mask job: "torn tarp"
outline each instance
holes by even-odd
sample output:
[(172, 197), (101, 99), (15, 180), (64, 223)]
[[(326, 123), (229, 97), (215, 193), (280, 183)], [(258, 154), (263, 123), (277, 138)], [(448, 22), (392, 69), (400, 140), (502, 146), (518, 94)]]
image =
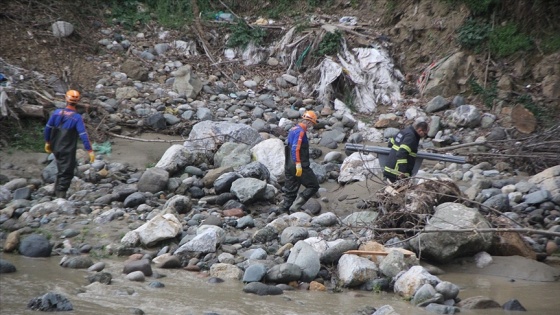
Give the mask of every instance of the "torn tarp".
[(340, 75), (344, 75), (355, 84), (353, 92), (354, 94), (354, 105), (360, 113), (374, 113), (378, 104), (395, 106), (398, 105), (401, 100), (400, 88), (404, 78), (400, 71), (395, 68), (392, 60), (385, 49), (381, 48), (355, 48), (350, 51), (344, 43), (342, 53), (338, 54), (338, 62), (330, 58), (326, 58), (318, 65), (317, 70), (321, 73), (320, 80), (316, 85), (315, 89), (319, 94), (319, 99), (323, 104), (331, 104), (330, 93), (330, 86)]

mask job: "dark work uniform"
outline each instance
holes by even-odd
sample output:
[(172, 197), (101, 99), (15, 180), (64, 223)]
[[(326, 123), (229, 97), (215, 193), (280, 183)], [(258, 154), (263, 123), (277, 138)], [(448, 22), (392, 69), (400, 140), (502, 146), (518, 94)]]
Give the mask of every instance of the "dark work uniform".
[[(316, 176), (310, 167), (309, 148), (309, 142), (306, 133), (306, 128), (304, 124), (300, 123), (292, 128), (289, 133), (285, 150), (285, 175), (286, 179), (282, 190), (284, 193), (284, 200), (282, 206), (286, 208), (290, 207), (296, 198), (300, 186), (302, 185), (307, 188), (301, 192), (300, 196), (306, 200), (312, 197), (319, 190), (319, 184)], [(295, 176), (296, 172), (296, 163), (301, 163), (302, 169), (302, 175), (299, 177)]]
[(391, 149), (388, 158), (387, 163), (384, 168), (384, 177), (388, 179), (392, 182), (395, 182), (401, 173), (408, 177), (411, 176), (414, 166), (418, 150), (419, 142), (421, 138), (412, 125), (400, 131), (394, 138), (391, 138), (388, 145)]
[(85, 149), (88, 151), (92, 150), (91, 145), (81, 116), (73, 109), (66, 107), (67, 108), (55, 110), (49, 119), (45, 128), (44, 135), (45, 141), (50, 143), (51, 149), (55, 157), (57, 166), (57, 177), (55, 183), (55, 191), (66, 192), (70, 186), (76, 164), (76, 153), (78, 136), (82, 141)]

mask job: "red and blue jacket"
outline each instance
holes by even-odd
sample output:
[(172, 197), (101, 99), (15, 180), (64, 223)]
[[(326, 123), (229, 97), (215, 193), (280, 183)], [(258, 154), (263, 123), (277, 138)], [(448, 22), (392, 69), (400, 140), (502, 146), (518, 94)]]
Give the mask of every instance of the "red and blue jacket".
[(82, 140), (85, 150), (90, 151), (92, 150), (91, 144), (81, 115), (76, 112), (75, 108), (69, 106), (63, 109), (58, 109), (53, 112), (48, 121), (44, 131), (44, 141), (50, 143), (53, 152), (75, 152), (77, 140), (78, 136)]
[(309, 143), (308, 138), (306, 133), (307, 129), (305, 124), (300, 123), (290, 129), (287, 140), (286, 155), (286, 162), (295, 163), (293, 164), (301, 163), (302, 167), (310, 167), (309, 148)]

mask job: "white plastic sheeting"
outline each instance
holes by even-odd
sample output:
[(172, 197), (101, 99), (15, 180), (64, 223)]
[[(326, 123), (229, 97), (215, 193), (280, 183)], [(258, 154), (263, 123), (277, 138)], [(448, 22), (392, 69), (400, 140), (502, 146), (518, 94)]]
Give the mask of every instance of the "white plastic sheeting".
[[(353, 106), (361, 113), (368, 114), (374, 113), (378, 105), (389, 105), (396, 107), (402, 99), (400, 89), (405, 77), (394, 66), (393, 61), (387, 50), (381, 47), (356, 48), (349, 50), (344, 40), (341, 51), (335, 58), (325, 57), (319, 65), (312, 71), (313, 75), (304, 75), (307, 80), (299, 80), (298, 90), (305, 94), (318, 93), (318, 101), (324, 104), (331, 104), (333, 93), (332, 83), (343, 75), (354, 84), (353, 90), (354, 102)], [(291, 28), (280, 41), (268, 48), (256, 47), (252, 42), (244, 49), (237, 48), (225, 50), (224, 55), (230, 60), (240, 58), (245, 66), (263, 63), (272, 55), (289, 69), (293, 68), (297, 59), (302, 58), (309, 46), (310, 33), (298, 37), (295, 28)], [(319, 80), (317, 83), (312, 80)]]
[(355, 106), (359, 112), (369, 114), (375, 112), (378, 104), (397, 106), (402, 99), (400, 89), (404, 76), (395, 68), (392, 60), (385, 49), (381, 48), (355, 48), (350, 51), (344, 43), (342, 53), (338, 55), (338, 62), (326, 57), (318, 66), (321, 76), (320, 82), (316, 85), (315, 89), (319, 94), (319, 100), (325, 104), (330, 104), (329, 87), (340, 75), (346, 75), (355, 85), (353, 93), (355, 94)]

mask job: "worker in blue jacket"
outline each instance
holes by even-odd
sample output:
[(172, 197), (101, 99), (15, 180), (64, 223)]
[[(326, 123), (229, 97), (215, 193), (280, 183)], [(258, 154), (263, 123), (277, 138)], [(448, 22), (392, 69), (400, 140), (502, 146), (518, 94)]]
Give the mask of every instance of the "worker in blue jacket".
[[(319, 190), (319, 184), (316, 175), (310, 167), (310, 162), (309, 143), (307, 135), (307, 130), (317, 123), (317, 115), (312, 111), (306, 111), (302, 116), (302, 121), (292, 128), (289, 132), (285, 149), (285, 175), (286, 179), (282, 190), (284, 193), (284, 199), (280, 205), (278, 210), (281, 212), (296, 212)], [(298, 196), (298, 190), (302, 184), (305, 188)]]
[(390, 139), (388, 145), (391, 149), (383, 172), (384, 177), (392, 183), (400, 179), (403, 179), (411, 176), (414, 167), (420, 139), (425, 137), (428, 132), (428, 124), (425, 122), (420, 122), (414, 126), (410, 126), (400, 131), (395, 137)]
[(44, 130), (45, 148), (45, 152), (54, 154), (57, 166), (57, 174), (55, 184), (55, 196), (58, 198), (66, 198), (66, 194), (71, 182), (76, 164), (76, 159), (77, 143), (78, 137), (82, 140), (84, 147), (88, 152), (91, 164), (95, 158), (82, 117), (76, 110), (76, 106), (82, 97), (79, 92), (75, 90), (68, 90), (65, 96), (67, 106), (63, 109), (56, 109), (50, 117)]

